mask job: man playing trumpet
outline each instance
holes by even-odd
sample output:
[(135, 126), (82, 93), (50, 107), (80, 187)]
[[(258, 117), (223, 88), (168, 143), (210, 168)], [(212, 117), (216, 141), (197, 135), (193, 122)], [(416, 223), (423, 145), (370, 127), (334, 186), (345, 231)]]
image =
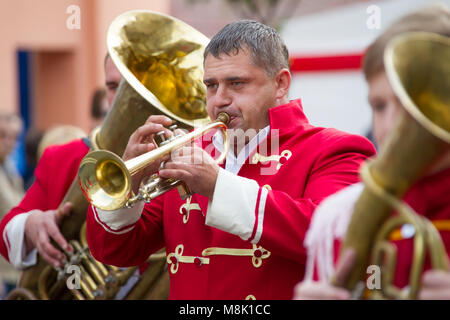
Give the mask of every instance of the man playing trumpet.
[[(280, 36), (271, 28), (254, 21), (239, 21), (226, 26), (211, 40), (204, 53), (204, 80), (207, 90), (207, 108), (210, 119), (216, 119), (220, 112), (225, 112), (231, 117), (228, 126), (233, 144), (224, 164), (218, 165), (205, 150), (220, 153), (223, 148), (221, 137), (214, 135), (211, 141), (203, 141), (202, 146), (187, 146), (165, 163), (159, 174), (163, 178), (181, 179), (195, 194), (183, 201), (174, 189), (145, 205), (141, 202), (130, 208), (124, 208), (111, 212), (92, 207), (87, 214), (87, 238), (93, 256), (101, 262), (118, 266), (129, 266), (143, 264), (150, 254), (165, 246), (167, 251), (167, 261), (171, 278), (170, 299), (289, 299), (295, 283), (302, 279), (306, 257), (302, 242), (314, 210), (323, 198), (357, 181), (359, 164), (375, 153), (373, 146), (365, 138), (330, 129), (315, 127), (308, 123), (299, 100), (289, 101), (288, 94), (291, 81), (288, 52)], [(156, 148), (151, 138), (173, 122), (165, 116), (152, 116), (130, 138), (122, 159), (128, 160)], [(133, 191), (137, 190), (142, 179), (156, 172), (164, 159), (159, 159), (133, 178)]]

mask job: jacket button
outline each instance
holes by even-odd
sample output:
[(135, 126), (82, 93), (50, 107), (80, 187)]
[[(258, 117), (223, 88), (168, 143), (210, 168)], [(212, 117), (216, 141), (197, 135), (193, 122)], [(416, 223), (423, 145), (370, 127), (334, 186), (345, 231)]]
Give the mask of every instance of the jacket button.
[(173, 264), (177, 264), (178, 262), (178, 260), (176, 256), (172, 256), (170, 259), (170, 260)]
[(199, 257), (195, 257), (194, 260), (194, 264), (198, 267), (200, 267), (203, 263)]
[(280, 156), (279, 163), (283, 165), (284, 164), (285, 164), (288, 159), (284, 156), (282, 156), (281, 158)]
[(255, 249), (253, 253), (254, 257), (259, 258), (261, 258), (263, 254), (263, 251), (262, 250), (258, 248), (259, 249)]

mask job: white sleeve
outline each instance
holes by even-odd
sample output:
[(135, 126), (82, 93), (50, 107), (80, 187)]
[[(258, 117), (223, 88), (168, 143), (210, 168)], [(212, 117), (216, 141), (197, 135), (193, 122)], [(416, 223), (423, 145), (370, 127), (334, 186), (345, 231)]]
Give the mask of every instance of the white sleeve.
[(264, 215), (265, 204), (268, 190), (259, 186), (257, 181), (238, 176), (230, 172), (220, 168), (215, 187), (213, 198), (209, 201), (206, 219), (206, 225), (211, 226), (238, 236), (244, 240), (248, 240), (253, 243), (257, 243), (261, 237)]
[(140, 219), (145, 203), (142, 201), (140, 201), (131, 208), (122, 208), (117, 210), (111, 211), (105, 211), (100, 209), (93, 206), (92, 207), (95, 219), (105, 230), (111, 233), (116, 234), (122, 234), (128, 232), (134, 228), (134, 224)]
[(37, 249), (32, 249), (27, 256), (26, 254), (27, 250), (26, 246), (25, 237), (25, 225), (26, 221), (29, 216), (33, 211), (28, 212), (20, 214), (11, 219), (5, 227), (3, 235), (3, 239), (6, 244), (8, 251), (8, 257), (11, 264), (17, 269), (23, 269), (36, 264), (37, 262)]

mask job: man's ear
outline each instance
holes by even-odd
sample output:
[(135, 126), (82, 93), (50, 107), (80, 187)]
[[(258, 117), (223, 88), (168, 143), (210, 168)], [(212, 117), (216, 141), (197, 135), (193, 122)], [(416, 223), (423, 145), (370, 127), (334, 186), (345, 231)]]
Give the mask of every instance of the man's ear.
[(275, 78), (276, 84), (276, 99), (282, 99), (288, 96), (289, 90), (291, 83), (291, 75), (288, 69), (284, 68), (278, 72), (278, 73)]

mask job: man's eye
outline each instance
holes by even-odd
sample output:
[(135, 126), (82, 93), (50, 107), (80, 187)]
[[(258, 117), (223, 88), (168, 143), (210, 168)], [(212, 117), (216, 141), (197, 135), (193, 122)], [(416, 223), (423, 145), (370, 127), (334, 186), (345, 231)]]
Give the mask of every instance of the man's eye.
[(240, 86), (244, 83), (241, 81), (234, 81), (236, 82), (232, 82), (232, 86), (236, 87), (239, 86)]
[(206, 87), (209, 89), (213, 89), (217, 88), (217, 84), (213, 83), (210, 83), (206, 84)]

